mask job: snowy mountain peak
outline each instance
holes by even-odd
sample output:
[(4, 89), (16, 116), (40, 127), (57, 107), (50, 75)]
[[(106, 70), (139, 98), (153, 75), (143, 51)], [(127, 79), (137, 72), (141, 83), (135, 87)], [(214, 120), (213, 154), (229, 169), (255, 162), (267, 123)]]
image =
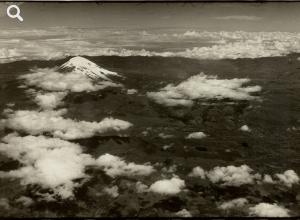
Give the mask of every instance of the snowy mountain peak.
[(78, 56), (72, 58), (61, 66), (60, 69), (63, 71), (68, 71), (77, 72), (85, 75), (93, 79), (99, 79), (111, 81), (108, 77), (111, 76), (119, 76), (117, 73), (104, 69), (100, 67), (96, 64), (83, 57)]

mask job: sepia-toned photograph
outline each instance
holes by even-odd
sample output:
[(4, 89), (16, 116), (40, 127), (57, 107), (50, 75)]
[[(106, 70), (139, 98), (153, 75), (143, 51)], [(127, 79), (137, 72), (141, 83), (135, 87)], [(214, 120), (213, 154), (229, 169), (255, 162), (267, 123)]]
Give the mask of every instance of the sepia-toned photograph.
[(267, 2), (263, 3), (247, 2), (90, 2), (0, 2), (0, 218), (115, 217), (167, 217), (171, 218), (202, 217), (300, 217), (300, 6), (300, 2)]

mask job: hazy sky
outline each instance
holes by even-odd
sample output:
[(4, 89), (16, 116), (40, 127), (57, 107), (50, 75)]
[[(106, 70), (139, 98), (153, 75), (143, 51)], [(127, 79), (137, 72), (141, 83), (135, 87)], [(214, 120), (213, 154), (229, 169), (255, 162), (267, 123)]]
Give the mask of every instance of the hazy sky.
[(89, 2), (83, 3), (38, 3), (28, 2), (20, 5), (21, 10), (21, 14), (24, 19), (24, 23), (19, 23), (15, 19), (11, 19), (6, 16), (6, 3), (0, 3), (0, 28), (38, 28), (58, 26), (77, 27), (91, 27), (125, 29), (134, 29), (173, 28), (196, 29), (200, 30), (217, 31), (223, 30), (228, 31), (244, 30), (245, 31), (285, 31), (296, 32), (300, 31), (300, 2), (294, 3), (266, 3), (262, 4), (246, 3), (165, 3), (104, 3), (98, 4)]

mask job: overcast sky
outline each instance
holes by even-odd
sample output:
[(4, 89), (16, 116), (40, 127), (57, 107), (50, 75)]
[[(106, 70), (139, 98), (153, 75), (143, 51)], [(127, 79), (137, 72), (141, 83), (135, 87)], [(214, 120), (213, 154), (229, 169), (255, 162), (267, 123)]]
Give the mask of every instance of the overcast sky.
[(79, 3), (38, 3), (28, 2), (20, 5), (22, 18), (24, 18), (24, 22), (20, 23), (13, 19), (9, 19), (6, 15), (6, 3), (0, 3), (0, 28), (38, 28), (58, 26), (77, 27), (91, 27), (125, 29), (134, 29), (173, 28), (196, 29), (200, 30), (217, 31), (223, 30), (228, 31), (244, 30), (245, 31), (285, 31), (296, 32), (300, 31), (300, 2), (296, 3), (266, 3), (262, 4), (246, 3), (193, 3), (191, 4), (183, 3), (107, 3), (97, 4), (93, 2)]

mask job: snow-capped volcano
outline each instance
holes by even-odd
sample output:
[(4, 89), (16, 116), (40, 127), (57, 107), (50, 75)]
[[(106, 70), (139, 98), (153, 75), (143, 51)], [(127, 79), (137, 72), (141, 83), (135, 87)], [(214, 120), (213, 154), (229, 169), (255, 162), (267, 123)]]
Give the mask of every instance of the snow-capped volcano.
[(112, 80), (107, 77), (112, 76), (121, 76), (114, 72), (104, 69), (100, 67), (96, 64), (83, 57), (78, 56), (72, 58), (61, 66), (59, 69), (63, 71), (74, 72), (80, 73), (85, 75), (93, 79), (100, 79), (110, 81)]

